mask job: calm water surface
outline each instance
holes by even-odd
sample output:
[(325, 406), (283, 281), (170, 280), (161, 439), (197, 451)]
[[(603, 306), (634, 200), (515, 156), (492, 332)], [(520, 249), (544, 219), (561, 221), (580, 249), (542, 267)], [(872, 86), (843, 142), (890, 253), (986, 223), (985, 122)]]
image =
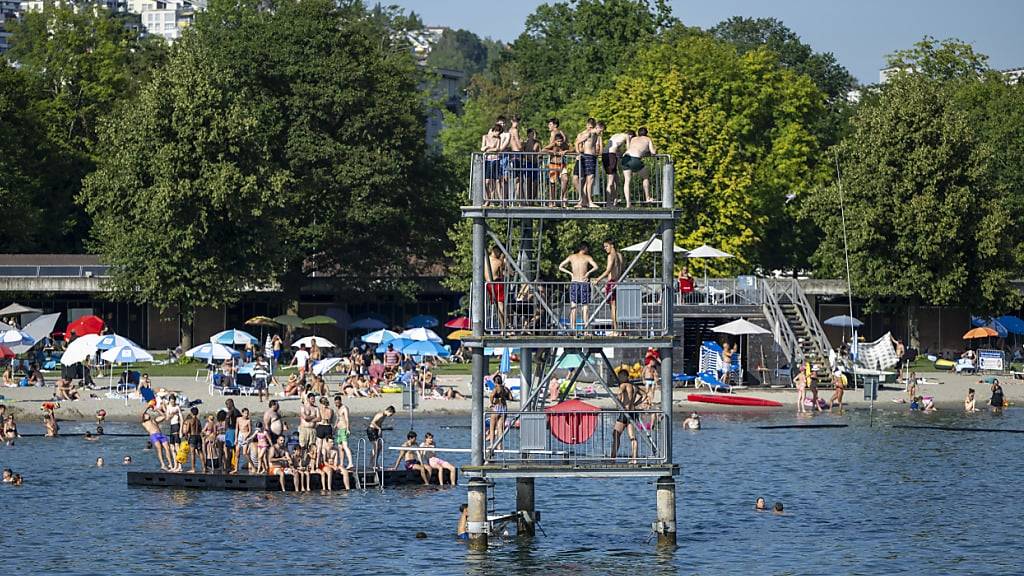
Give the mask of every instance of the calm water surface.
[[(1024, 409), (1009, 409), (1002, 415), (919, 414), (858, 412), (800, 420), (790, 413), (707, 415), (702, 432), (676, 431), (675, 451), (684, 469), (678, 485), (680, 545), (675, 554), (658, 554), (649, 538), (655, 498), (652, 480), (537, 480), (537, 507), (543, 513), (542, 532), (534, 542), (500, 541), (485, 555), (475, 555), (451, 537), (465, 489), (408, 488), (360, 493), (263, 494), (127, 488), (121, 458), (130, 453), (140, 469), (155, 461), (141, 438), (105, 438), (97, 444), (74, 438), (25, 438), (13, 448), (0, 447), (0, 465), (20, 472), (28, 479), (24, 487), (0, 486), (0, 564), (8, 574), (221, 574), (230, 566), (237, 574), (513, 574), (1022, 574), (1021, 536), (1024, 532), (1024, 501), (1020, 500), (1021, 435), (896, 429), (892, 424), (925, 424), (1024, 429)], [(416, 430), (434, 432), (442, 446), (468, 446), (468, 418), (417, 419)], [(850, 424), (848, 429), (760, 430), (756, 426), (805, 422)], [(758, 495), (785, 503), (785, 516), (753, 513), (753, 501)], [(501, 510), (514, 507), (514, 482), (498, 481), (497, 497)], [(138, 432), (135, 428), (110, 425), (107, 432)], [(97, 455), (108, 460), (105, 469), (93, 467)], [(417, 530), (429, 534), (427, 540), (414, 539)], [(22, 432), (40, 431), (24, 422)]]

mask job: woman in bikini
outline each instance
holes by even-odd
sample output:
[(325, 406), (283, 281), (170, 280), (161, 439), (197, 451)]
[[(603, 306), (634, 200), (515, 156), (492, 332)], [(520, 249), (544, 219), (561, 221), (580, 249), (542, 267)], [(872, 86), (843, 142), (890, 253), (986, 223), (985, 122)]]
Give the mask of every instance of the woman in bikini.
[(503, 385), (503, 379), (500, 373), (493, 375), (494, 389), (490, 397), (492, 415), (488, 435), (488, 441), (493, 443), (491, 445), (491, 450), (502, 449), (502, 444), (500, 441), (504, 428), (508, 409), (507, 404), (512, 398), (511, 392)]

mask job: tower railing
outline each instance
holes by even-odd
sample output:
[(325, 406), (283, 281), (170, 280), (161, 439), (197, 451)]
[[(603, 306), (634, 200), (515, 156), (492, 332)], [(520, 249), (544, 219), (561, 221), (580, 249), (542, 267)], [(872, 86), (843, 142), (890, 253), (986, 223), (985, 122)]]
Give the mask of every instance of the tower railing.
[[(586, 177), (592, 165), (591, 197), (595, 205), (603, 207), (625, 206), (626, 201), (622, 193), (626, 177), (620, 156), (616, 156), (615, 172), (607, 172), (600, 154), (592, 161), (574, 153), (559, 155), (544, 152), (503, 152), (499, 153), (472, 153), (469, 205), (511, 208), (535, 207), (562, 208), (578, 207), (581, 203)], [(669, 155), (642, 157), (643, 169), (629, 171), (630, 204), (635, 207), (661, 208), (665, 189), (664, 171), (672, 161)], [(614, 185), (610, 195), (608, 187), (609, 178), (614, 178)]]

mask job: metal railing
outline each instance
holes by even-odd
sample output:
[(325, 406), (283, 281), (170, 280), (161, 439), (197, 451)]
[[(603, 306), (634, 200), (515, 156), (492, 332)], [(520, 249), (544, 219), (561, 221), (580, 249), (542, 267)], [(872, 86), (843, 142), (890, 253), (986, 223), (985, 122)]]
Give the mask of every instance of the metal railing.
[(776, 294), (780, 303), (787, 301), (795, 306), (798, 314), (807, 328), (814, 350), (823, 358), (827, 357), (831, 346), (815, 313), (798, 281), (791, 278), (772, 278), (765, 281), (767, 288)]
[(25, 265), (0, 265), (0, 278), (71, 278), (94, 277), (109, 277), (109, 266), (101, 265), (76, 266), (70, 265), (43, 265), (39, 266)]
[[(600, 410), (592, 412), (527, 411), (502, 413), (486, 412), (485, 417), (489, 423), (499, 416), (504, 417), (504, 425), (486, 442), (485, 464), (524, 464), (563, 465), (570, 467), (597, 467), (629, 464), (638, 465), (662, 464), (667, 461), (664, 446), (665, 414), (658, 410)], [(616, 455), (612, 451), (615, 441), (617, 427), (621, 428)], [(636, 442), (636, 453), (634, 457), (631, 433)]]
[(566, 282), (523, 282), (517, 281), (487, 282), (485, 286), (484, 329), (487, 334), (512, 336), (519, 335), (585, 334), (600, 335), (613, 333), (643, 337), (664, 336), (667, 332), (663, 313), (665, 288), (662, 284), (651, 281), (624, 280), (616, 283)]
[(762, 292), (764, 296), (764, 302), (762, 309), (775, 340), (780, 346), (786, 359), (791, 363), (802, 361), (802, 352), (799, 342), (787, 320), (777, 297), (765, 279), (761, 279)]
[(716, 278), (708, 279), (706, 285), (703, 279), (696, 280), (693, 292), (684, 294), (676, 290), (675, 305), (734, 306), (753, 306), (760, 307), (764, 302), (763, 283), (751, 276), (743, 276), (732, 278)]
[[(629, 204), (638, 207), (661, 207), (665, 190), (671, 190), (671, 183), (664, 180), (672, 173), (665, 168), (673, 162), (670, 155), (649, 156), (641, 159), (644, 169), (637, 171), (623, 171), (621, 157), (615, 156), (615, 172), (608, 172), (601, 155), (586, 157), (571, 153), (559, 155), (547, 153), (513, 152), (487, 153), (472, 153), (470, 177), (470, 204), (474, 206), (526, 207), (552, 207), (625, 206), (626, 198), (623, 193), (628, 176)], [(584, 187), (589, 191), (590, 203), (584, 201)]]

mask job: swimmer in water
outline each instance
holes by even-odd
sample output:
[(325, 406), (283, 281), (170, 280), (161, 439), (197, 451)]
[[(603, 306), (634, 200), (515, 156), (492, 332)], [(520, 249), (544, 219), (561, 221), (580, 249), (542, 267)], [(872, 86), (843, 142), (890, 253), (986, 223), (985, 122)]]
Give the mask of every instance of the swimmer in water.
[(104, 460), (102, 457), (98, 457), (96, 461), (96, 466), (99, 467), (103, 467), (104, 465)]
[(758, 497), (755, 502), (755, 511), (767, 511), (767, 507), (765, 499), (762, 497)]
[(688, 417), (684, 420), (682, 424), (684, 429), (691, 430), (698, 430), (701, 428), (701, 424), (699, 415), (695, 412)]
[(132, 460), (131, 456), (126, 455), (123, 459), (123, 465), (131, 465), (133, 461)]
[(457, 526), (457, 532), (456, 537), (461, 540), (468, 540), (468, 505), (464, 503), (460, 505), (460, 515)]
[(782, 515), (784, 511), (784, 508), (782, 503), (778, 501), (774, 503), (772, 511), (774, 515)]

